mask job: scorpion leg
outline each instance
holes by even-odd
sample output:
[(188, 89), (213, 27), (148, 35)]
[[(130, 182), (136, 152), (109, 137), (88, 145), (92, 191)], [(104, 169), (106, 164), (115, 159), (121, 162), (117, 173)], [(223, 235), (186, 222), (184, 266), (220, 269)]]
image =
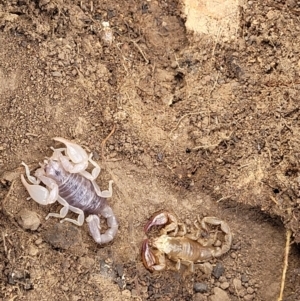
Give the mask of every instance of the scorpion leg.
[(89, 215), (86, 219), (87, 222), (90, 230), (90, 232), (95, 241), (100, 244), (107, 243), (113, 240), (118, 230), (118, 223), (114, 214), (111, 208), (107, 205), (101, 212), (101, 215), (107, 219), (107, 224), (109, 228), (108, 228), (104, 234), (100, 234), (100, 220), (98, 216), (94, 214)]
[(211, 246), (216, 242), (218, 233), (216, 230), (215, 232), (213, 236), (212, 237), (205, 224), (205, 229), (201, 224), (202, 221), (199, 216), (197, 217), (197, 221), (194, 222), (194, 225), (197, 230), (192, 232), (185, 235), (185, 237), (198, 242), (199, 243), (203, 246), (205, 247), (207, 246)]
[(179, 270), (181, 269), (181, 264), (182, 264), (188, 267), (190, 271), (190, 272), (194, 272), (194, 262), (192, 261), (187, 261), (179, 260), (178, 258), (176, 265), (176, 269)]
[(93, 169), (91, 174), (93, 178), (94, 179), (95, 179), (99, 176), (101, 169), (99, 165), (93, 160), (92, 159), (92, 155), (93, 157), (92, 153), (91, 153), (88, 160), (94, 167), (94, 169)]
[(99, 165), (93, 160), (92, 159), (92, 154), (90, 154), (89, 157), (88, 161), (94, 166), (94, 170), (93, 168), (92, 173), (90, 173), (85, 170), (81, 171), (80, 174), (86, 178), (91, 181), (95, 189), (97, 195), (104, 198), (108, 198), (112, 196), (112, 185), (113, 181), (111, 179), (109, 182), (109, 189), (107, 190), (101, 191), (98, 185), (95, 181), (95, 180), (98, 176), (101, 170)]
[(47, 219), (50, 217), (64, 218), (67, 214), (69, 210), (75, 213), (79, 214), (78, 219), (76, 220), (68, 218), (66, 218), (60, 221), (61, 223), (67, 221), (79, 226), (81, 226), (84, 222), (84, 214), (82, 210), (78, 208), (71, 206), (62, 198), (59, 195), (58, 198), (58, 202), (63, 206), (61, 209), (59, 214), (57, 213), (49, 213), (46, 218)]
[(201, 222), (201, 227), (208, 232), (206, 224), (210, 224), (216, 226), (220, 226), (221, 229), (225, 235), (224, 237), (225, 241), (220, 248), (216, 248), (214, 253), (213, 255), (214, 257), (218, 257), (229, 251), (231, 247), (232, 241), (232, 234), (229, 227), (227, 223), (215, 217), (204, 217)]
[[(110, 180), (109, 182), (109, 186), (108, 190), (106, 190), (100, 191), (100, 195), (98, 192), (97, 194), (102, 197), (104, 198), (108, 198), (112, 196), (112, 188), (113, 180)], [(92, 181), (93, 183), (95, 182), (93, 181)]]

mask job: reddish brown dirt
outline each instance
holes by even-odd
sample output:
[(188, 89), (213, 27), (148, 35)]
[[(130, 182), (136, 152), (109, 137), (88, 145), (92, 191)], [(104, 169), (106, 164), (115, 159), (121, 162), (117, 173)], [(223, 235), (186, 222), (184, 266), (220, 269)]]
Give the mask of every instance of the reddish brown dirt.
[[(300, 31), (299, 20), (300, 8), (296, 1), (249, 1), (240, 7), (240, 22), (237, 39), (226, 43), (204, 35), (194, 35), (185, 30), (185, 17), (180, 3), (176, 1), (74, 1), (25, 0), (21, 1), (0, 1), (0, 142), (0, 197), (2, 208), (0, 215), (0, 300), (220, 300), (210, 297), (219, 286), (231, 301), (256, 300), (267, 301), (276, 300), (279, 295), (286, 229), (291, 229), (293, 233), (284, 300), (300, 300), (299, 228), (300, 209), (299, 204), (299, 109)], [(48, 213), (59, 211), (59, 205), (41, 206), (30, 199), (19, 179), (24, 171), (20, 164), (23, 160), (33, 169), (47, 156), (51, 154), (50, 146), (59, 146), (52, 140), (56, 135), (75, 141), (93, 153), (95, 158), (103, 168), (99, 178), (100, 187), (106, 187), (109, 179), (114, 179), (114, 194), (109, 201), (120, 223), (120, 231), (113, 242), (104, 246), (97, 245), (89, 235), (86, 224), (80, 228), (67, 225), (57, 229), (58, 219), (44, 219)], [(214, 268), (218, 262), (226, 269), (220, 278), (203, 272), (203, 265), (196, 265), (196, 273), (178, 272), (172, 262), (168, 262), (168, 270), (158, 273), (149, 273), (142, 264), (140, 254), (141, 243), (144, 238), (143, 227), (150, 215), (161, 208), (175, 212), (180, 220), (190, 225), (200, 216), (216, 216), (229, 223), (234, 237), (232, 250), (221, 258), (209, 260)], [(24, 230), (17, 222), (19, 212), (26, 208), (35, 212), (41, 217), (41, 225), (36, 231)], [(50, 236), (64, 237), (64, 233), (73, 233), (69, 247), (53, 247)], [(102, 160), (101, 143), (114, 126), (116, 130), (105, 146), (106, 163)], [(207, 286), (205, 293), (195, 291), (195, 284), (199, 282)], [(111, 33), (103, 28), (103, 21), (109, 21)], [(106, 40), (112, 34), (113, 40)]]

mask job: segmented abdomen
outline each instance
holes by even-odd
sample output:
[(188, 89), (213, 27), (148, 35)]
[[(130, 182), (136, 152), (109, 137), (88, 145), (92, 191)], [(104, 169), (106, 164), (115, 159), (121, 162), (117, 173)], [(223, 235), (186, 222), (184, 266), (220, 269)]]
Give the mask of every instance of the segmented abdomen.
[(190, 261), (195, 262), (209, 259), (213, 257), (213, 253), (215, 249), (214, 247), (207, 247), (203, 246), (198, 242), (193, 240), (186, 237), (175, 237), (174, 240), (177, 240), (176, 245), (180, 245), (180, 249), (177, 252), (176, 256), (173, 255), (173, 257), (176, 257), (181, 259)]
[(82, 210), (87, 214), (99, 214), (103, 208), (106, 204), (106, 199), (101, 197), (97, 195), (93, 186), (92, 182), (87, 179), (81, 175), (76, 173), (72, 174), (73, 173), (68, 173), (67, 180), (63, 184), (59, 184), (58, 189), (59, 187), (59, 195), (67, 201), (70, 205), (78, 208)]

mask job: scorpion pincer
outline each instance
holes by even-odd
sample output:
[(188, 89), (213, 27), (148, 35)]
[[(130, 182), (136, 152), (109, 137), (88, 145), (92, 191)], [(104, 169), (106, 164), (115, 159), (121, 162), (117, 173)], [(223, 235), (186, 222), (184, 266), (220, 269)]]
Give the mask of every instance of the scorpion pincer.
[[(46, 205), (51, 204), (57, 201), (63, 206), (59, 213), (49, 213), (46, 218), (53, 217), (64, 218), (61, 222), (67, 221), (79, 226), (83, 225), (85, 215), (89, 216), (86, 219), (91, 235), (97, 243), (102, 244), (112, 241), (118, 230), (118, 223), (114, 214), (111, 208), (105, 199), (112, 196), (112, 185), (113, 181), (109, 181), (109, 189), (101, 191), (95, 180), (100, 172), (100, 168), (98, 164), (92, 160), (92, 154), (88, 155), (84, 149), (80, 146), (63, 138), (57, 137), (54, 140), (64, 143), (67, 148), (54, 149), (51, 157), (45, 160), (35, 172), (35, 176), (30, 175), (29, 167), (23, 162), (22, 163), (25, 167), (26, 174), (28, 179), (33, 185), (29, 185), (22, 174), (20, 179), (33, 200), (42, 205)], [(103, 216), (107, 221), (108, 228), (105, 233), (100, 234), (100, 222), (99, 215)], [(78, 214), (77, 220), (65, 218), (69, 210)], [(94, 168), (90, 174), (86, 169), (90, 163)], [(45, 186), (40, 185), (41, 181)]]
[[(159, 225), (166, 225), (161, 230), (161, 236), (149, 239), (145, 239), (142, 246), (142, 259), (145, 267), (151, 271), (159, 271), (166, 268), (166, 262), (165, 255), (173, 261), (177, 262), (176, 267), (179, 271), (182, 263), (190, 267), (190, 271), (194, 271), (194, 263), (206, 261), (212, 258), (219, 257), (229, 251), (232, 243), (232, 235), (229, 227), (227, 223), (215, 217), (205, 217), (200, 221), (200, 226), (196, 223), (197, 230), (195, 234), (191, 233), (187, 234), (185, 224), (179, 224), (175, 215), (169, 212), (163, 210), (154, 214), (146, 225), (145, 230), (146, 234), (152, 226)], [(224, 234), (224, 242), (220, 246), (216, 246), (217, 237), (216, 233), (211, 239), (207, 226), (208, 224), (212, 226), (218, 226)], [(206, 238), (201, 237), (202, 231), (205, 231), (205, 234), (209, 236)], [(180, 225), (182, 228), (181, 232), (178, 230)]]

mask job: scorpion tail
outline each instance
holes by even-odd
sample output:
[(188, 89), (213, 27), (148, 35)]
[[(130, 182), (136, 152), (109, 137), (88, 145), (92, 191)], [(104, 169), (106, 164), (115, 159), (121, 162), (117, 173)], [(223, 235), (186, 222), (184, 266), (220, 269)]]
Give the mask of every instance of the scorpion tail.
[(101, 215), (105, 217), (107, 220), (108, 227), (109, 227), (104, 234), (100, 234), (100, 220), (98, 216), (96, 215), (89, 215), (87, 219), (85, 220), (87, 221), (90, 232), (95, 241), (100, 244), (104, 244), (109, 242), (113, 240), (117, 233), (118, 229), (118, 223), (115, 216), (112, 211), (112, 210), (108, 205), (101, 213)]

